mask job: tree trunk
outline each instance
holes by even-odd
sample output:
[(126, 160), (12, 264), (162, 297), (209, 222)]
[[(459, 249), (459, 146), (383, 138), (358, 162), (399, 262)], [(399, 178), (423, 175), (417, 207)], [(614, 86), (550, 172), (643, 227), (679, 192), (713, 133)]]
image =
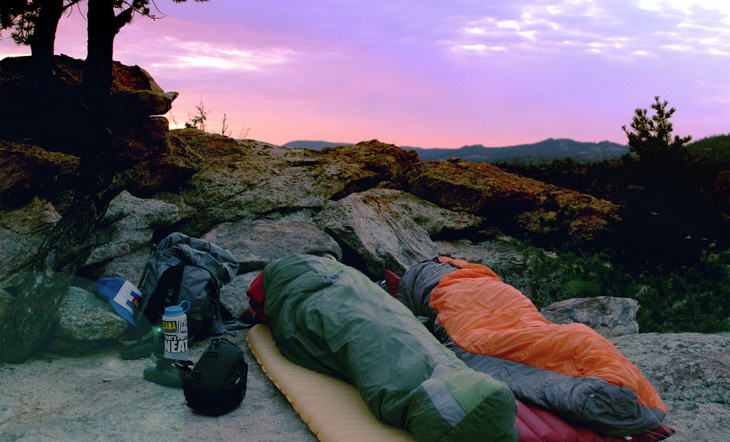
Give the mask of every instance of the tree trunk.
[(72, 277), (84, 263), (90, 254), (93, 247), (87, 242), (94, 232), (97, 222), (105, 212), (111, 195), (97, 195), (87, 192), (78, 194), (60, 221), (56, 224), (40, 249), (33, 263), (33, 271), (16, 277), (6, 288), (16, 298), (0, 320), (0, 361), (21, 362), (29, 357), (45, 339), (57, 319), (58, 308), (67, 292)]
[(35, 24), (33, 33), (29, 39), (29, 43), (33, 60), (34, 60), (38, 70), (50, 75), (53, 66), (55, 41), (58, 24), (64, 11), (63, 0), (44, 0), (41, 4)]
[(83, 76), (82, 87), (83, 98), (92, 110), (98, 113), (99, 117), (103, 121), (107, 120), (109, 110), (108, 106), (110, 91), (112, 83), (113, 51), (113, 45), (117, 30), (115, 26), (114, 0), (88, 0), (88, 32), (87, 55)]

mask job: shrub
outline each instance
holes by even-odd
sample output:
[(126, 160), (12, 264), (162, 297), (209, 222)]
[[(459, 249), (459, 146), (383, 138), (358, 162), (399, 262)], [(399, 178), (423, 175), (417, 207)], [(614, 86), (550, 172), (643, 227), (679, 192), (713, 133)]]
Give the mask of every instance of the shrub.
[(637, 317), (642, 332), (695, 332), (712, 333), (730, 330), (730, 250), (715, 254), (708, 254), (696, 265), (667, 271), (660, 269), (653, 273), (643, 273), (640, 278), (644, 287), (637, 296), (641, 308)]
[(570, 298), (585, 298), (601, 296), (602, 290), (600, 284), (596, 281), (591, 281), (580, 279), (568, 280), (563, 286), (565, 294)]
[(637, 285), (632, 277), (613, 267), (609, 256), (603, 253), (591, 253), (567, 251), (549, 253), (541, 249), (527, 246), (525, 250), (525, 266), (503, 275), (503, 279), (520, 290), (533, 301), (538, 308), (542, 308), (552, 303), (570, 298), (604, 296), (626, 297), (637, 291)]
[(705, 255), (699, 263), (687, 267), (658, 268), (654, 271), (633, 275), (613, 263), (610, 256), (602, 252), (594, 253), (567, 251), (552, 253), (535, 247), (523, 246), (524, 264), (520, 267), (511, 266), (498, 273), (504, 281), (521, 291), (540, 309), (558, 301), (580, 297), (608, 296), (633, 298), (639, 301), (640, 307), (637, 317), (641, 332), (693, 332), (712, 333), (730, 330), (730, 251)]

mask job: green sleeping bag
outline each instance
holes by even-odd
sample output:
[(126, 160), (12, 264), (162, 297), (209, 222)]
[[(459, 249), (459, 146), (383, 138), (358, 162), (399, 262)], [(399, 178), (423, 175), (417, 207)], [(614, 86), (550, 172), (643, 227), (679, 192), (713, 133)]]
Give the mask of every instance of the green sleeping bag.
[(273, 262), (264, 269), (265, 311), (273, 337), (282, 354), (290, 360), (304, 367), (339, 378), (355, 386), (374, 415), (382, 421), (411, 432), (417, 440), (426, 441), (507, 441), (518, 440), (518, 432), (514, 425), (517, 408), (514, 396), (504, 384), (487, 375), (470, 369), (449, 350), (438, 342), (408, 309), (355, 269), (332, 259), (302, 254), (289, 256)]

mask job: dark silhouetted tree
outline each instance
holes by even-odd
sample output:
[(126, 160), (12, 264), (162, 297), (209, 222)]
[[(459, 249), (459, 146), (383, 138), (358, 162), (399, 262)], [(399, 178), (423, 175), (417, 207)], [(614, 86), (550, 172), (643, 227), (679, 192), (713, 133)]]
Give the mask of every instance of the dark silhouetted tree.
[(0, 30), (10, 30), (12, 39), (18, 44), (30, 46), (32, 57), (35, 61), (39, 69), (43, 69), (50, 73), (53, 60), (56, 34), (59, 22), (63, 14), (82, 0), (3, 0), (0, 4)]
[(667, 109), (668, 101), (661, 101), (659, 96), (655, 96), (655, 102), (650, 106), (655, 112), (654, 116), (649, 117), (647, 109), (636, 108), (629, 130), (625, 125), (621, 127), (627, 135), (630, 151), (637, 154), (641, 163), (655, 170), (662, 170), (673, 169), (682, 164), (686, 159), (687, 155), (684, 145), (691, 140), (692, 136), (682, 137), (676, 136), (672, 139), (673, 126), (670, 119), (677, 109), (673, 108)]

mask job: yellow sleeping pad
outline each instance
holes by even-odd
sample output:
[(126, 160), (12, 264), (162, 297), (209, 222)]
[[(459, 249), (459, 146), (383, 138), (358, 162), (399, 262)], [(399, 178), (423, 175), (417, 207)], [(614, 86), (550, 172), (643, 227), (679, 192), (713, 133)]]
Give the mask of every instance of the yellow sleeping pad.
[(267, 375), (288, 400), (296, 411), (320, 441), (414, 441), (413, 435), (405, 431), (378, 421), (368, 408), (355, 387), (332, 377), (307, 369), (288, 360), (278, 350), (267, 326), (259, 324), (248, 331), (247, 342), (252, 352)]

